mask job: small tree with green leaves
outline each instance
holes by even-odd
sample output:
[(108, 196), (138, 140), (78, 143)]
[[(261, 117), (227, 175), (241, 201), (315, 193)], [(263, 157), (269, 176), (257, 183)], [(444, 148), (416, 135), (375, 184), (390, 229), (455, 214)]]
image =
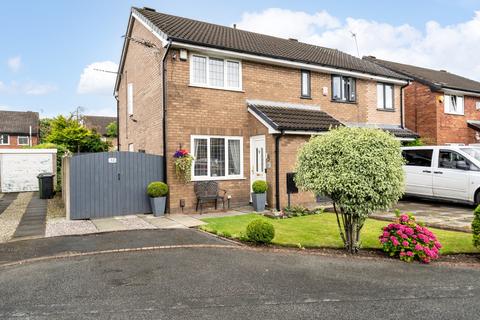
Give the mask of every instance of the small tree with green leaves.
[(301, 148), (298, 155), (295, 181), (302, 190), (329, 196), (333, 201), (340, 233), (342, 239), (348, 252), (357, 253), (360, 247), (360, 233), (366, 219), (369, 215), (378, 210), (387, 209), (397, 202), (403, 193), (404, 174), (402, 166), (404, 162), (400, 150), (400, 142), (390, 134), (379, 129), (367, 128), (354, 128), (342, 127), (332, 130), (324, 135), (318, 136), (313, 138)]
[(108, 126), (107, 124), (106, 130), (107, 136), (112, 138), (117, 137), (118, 133), (117, 126), (117, 122), (115, 121), (113, 122), (111, 122)]
[(99, 152), (108, 151), (109, 144), (101, 140), (101, 136), (98, 134), (82, 126), (73, 116), (65, 117), (61, 115), (51, 120), (50, 125), (50, 131), (45, 140), (46, 142), (64, 146), (67, 149), (72, 152)]

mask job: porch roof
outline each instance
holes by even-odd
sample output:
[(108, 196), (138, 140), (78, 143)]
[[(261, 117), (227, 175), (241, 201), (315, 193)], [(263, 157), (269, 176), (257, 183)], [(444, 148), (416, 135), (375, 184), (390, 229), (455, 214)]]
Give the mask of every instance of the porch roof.
[(419, 137), (417, 133), (397, 125), (392, 125), (353, 123), (343, 123), (333, 117), (324, 111), (321, 111), (319, 106), (266, 101), (260, 100), (247, 100), (248, 110), (261, 122), (269, 128), (269, 133), (279, 133), (282, 131), (288, 134), (319, 134), (341, 125), (350, 126), (368, 127), (377, 128), (389, 132), (399, 139), (408, 140), (412, 140)]
[(480, 132), (480, 121), (474, 120), (467, 120), (467, 123), (468, 127), (469, 127), (475, 130)]

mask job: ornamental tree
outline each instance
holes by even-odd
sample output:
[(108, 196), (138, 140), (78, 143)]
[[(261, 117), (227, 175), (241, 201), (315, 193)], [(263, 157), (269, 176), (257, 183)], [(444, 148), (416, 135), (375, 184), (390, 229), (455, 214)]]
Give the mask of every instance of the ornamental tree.
[(402, 166), (404, 162), (400, 150), (400, 142), (392, 135), (382, 130), (371, 128), (355, 128), (342, 127), (332, 130), (326, 134), (314, 137), (300, 149), (297, 160), (295, 181), (298, 187), (302, 190), (329, 196), (333, 202), (340, 234), (348, 252), (357, 253), (360, 247), (360, 233), (366, 219), (370, 215), (375, 211), (387, 209), (397, 202), (403, 193), (404, 174)]

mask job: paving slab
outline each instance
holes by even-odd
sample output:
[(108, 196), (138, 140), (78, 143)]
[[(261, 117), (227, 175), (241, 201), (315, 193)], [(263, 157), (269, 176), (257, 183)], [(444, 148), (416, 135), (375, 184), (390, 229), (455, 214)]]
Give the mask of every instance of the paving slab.
[(47, 199), (39, 199), (38, 193), (35, 193), (31, 199), (27, 207), (13, 236), (16, 239), (26, 237), (41, 237), (45, 236), (46, 221), (47, 209)]
[(127, 227), (120, 221), (119, 220), (112, 217), (112, 218), (91, 219), (92, 222), (98, 230), (100, 232), (105, 232), (118, 231), (127, 230)]
[(0, 195), (0, 214), (2, 214), (17, 197), (18, 195), (18, 193), (6, 193), (8, 194), (4, 194)]
[(207, 224), (206, 223), (190, 216), (181, 214), (168, 214), (167, 218), (185, 226), (191, 228), (189, 227), (194, 227), (199, 226)]
[(187, 228), (186, 226), (177, 222), (172, 220), (165, 217), (158, 217), (143, 215), (145, 216), (141, 216), (142, 219), (158, 228), (163, 229), (183, 229)]

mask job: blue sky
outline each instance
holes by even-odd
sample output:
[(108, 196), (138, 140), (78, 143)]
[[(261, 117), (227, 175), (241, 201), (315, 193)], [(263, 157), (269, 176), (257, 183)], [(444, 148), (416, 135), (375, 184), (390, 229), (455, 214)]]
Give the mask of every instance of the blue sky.
[[(475, 19), (475, 11), (480, 10), (480, 1), (461, 0), (457, 1), (346, 1), (206, 1), (134, 1), (35, 1), (7, 0), (2, 2), (0, 14), (0, 27), (2, 31), (0, 57), (0, 109), (40, 111), (42, 116), (51, 116), (72, 111), (78, 106), (84, 106), (85, 113), (112, 114), (115, 110), (115, 101), (112, 95), (111, 81), (97, 88), (78, 90), (80, 78), (86, 67), (94, 63), (105, 62), (102, 66), (113, 67), (112, 63), (118, 63), (129, 13), (131, 6), (148, 6), (164, 12), (225, 25), (236, 23), (242, 28), (282, 36), (294, 36), (303, 41), (339, 48), (353, 54), (351, 39), (345, 37), (352, 28), (358, 34), (361, 54), (372, 54), (398, 60), (410, 60), (433, 67), (443, 67), (475, 77), (480, 65), (468, 65), (469, 56), (460, 54), (479, 49), (480, 35), (469, 31), (480, 23), (480, 16)], [(465, 37), (471, 37), (469, 42), (478, 42), (462, 48), (458, 59), (452, 59), (437, 36), (452, 31), (451, 37), (462, 43)], [(294, 12), (299, 12), (313, 19), (307, 24), (303, 21), (294, 22), (300, 28), (296, 30), (282, 28), (281, 16), (299, 17)], [(332, 22), (325, 26), (319, 19), (329, 18)], [(321, 18), (315, 15), (323, 11)], [(436, 20), (436, 24), (425, 25)], [(275, 11), (270, 8), (283, 9)]]

